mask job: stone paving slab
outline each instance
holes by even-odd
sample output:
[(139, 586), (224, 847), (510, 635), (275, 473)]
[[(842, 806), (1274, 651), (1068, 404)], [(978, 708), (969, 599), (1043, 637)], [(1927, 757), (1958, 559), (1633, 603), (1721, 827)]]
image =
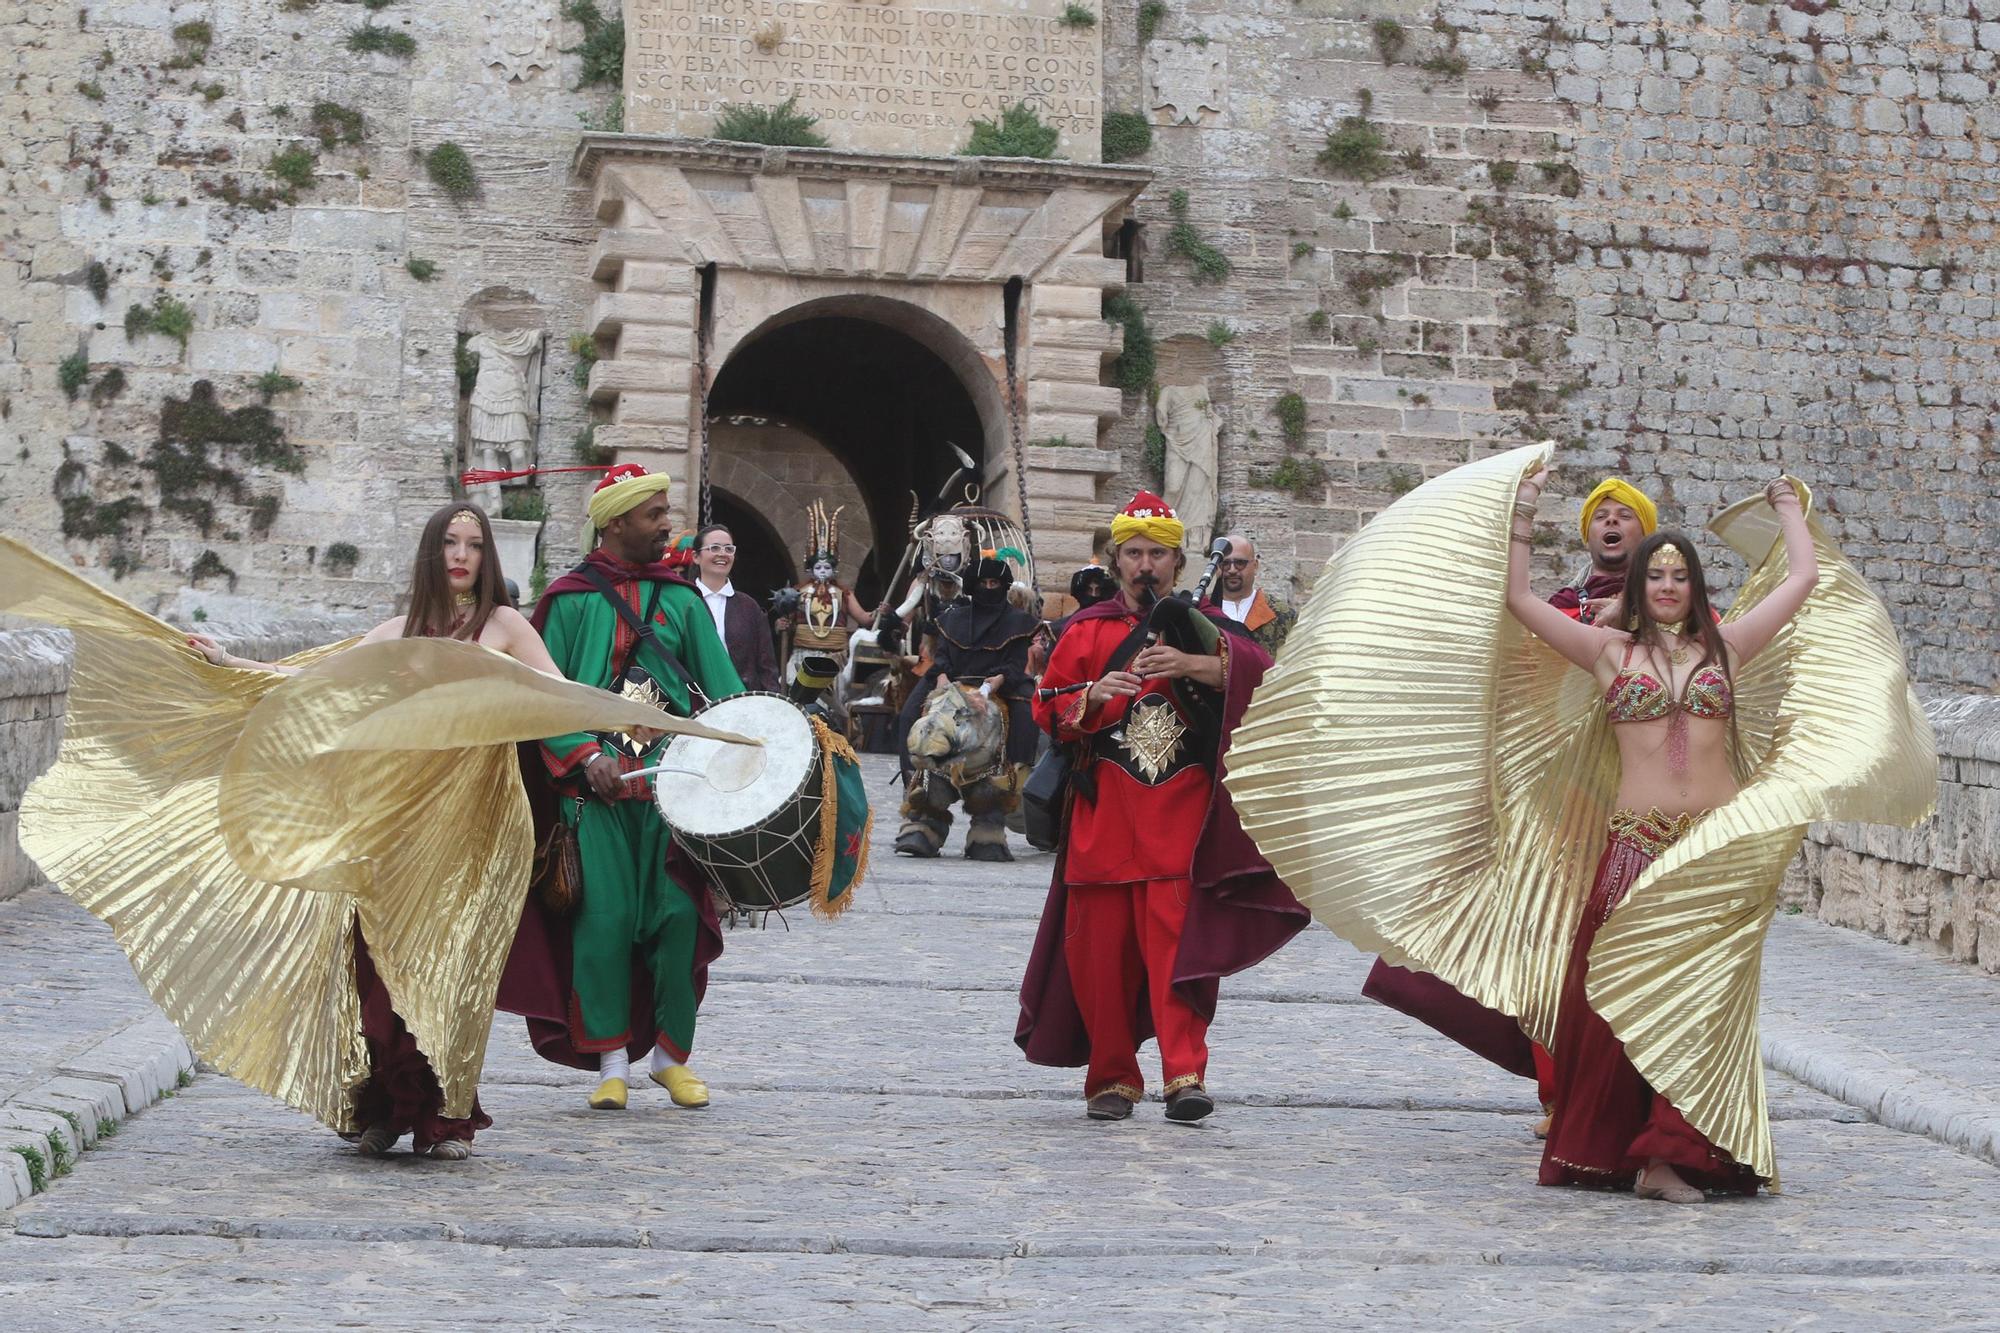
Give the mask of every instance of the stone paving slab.
[[(1493, 1262), (1480, 1255), (1449, 1265), (1379, 1263), (1357, 1254), (1290, 1258), (1271, 1254), (1122, 1259), (1111, 1272), (1094, 1258), (887, 1261), (874, 1255), (660, 1253), (646, 1250), (511, 1249), (481, 1251), (475, 1264), (461, 1245), (432, 1243), (361, 1244), (161, 1237), (135, 1241), (75, 1237), (59, 1246), (0, 1236), (0, 1304), (37, 1297), (11, 1326), (20, 1333), (68, 1333), (80, 1326), (246, 1328), (292, 1319), (327, 1326), (415, 1329), (663, 1327), (701, 1329), (1167, 1327), (1189, 1322), (1234, 1328), (1477, 1327), (1504, 1330), (1643, 1328), (1847, 1330), (1924, 1333), (1981, 1326), (2000, 1302), (2000, 1280), (1976, 1274), (1943, 1281), (1928, 1277), (1563, 1271)], [(59, 1311), (38, 1298), (59, 1285), (66, 1295)], [(77, 1282), (68, 1262), (88, 1271), (96, 1281)]]
[(455, 1169), (402, 1154), (374, 1162), (270, 1100), (212, 1075), (91, 1154), (72, 1180), (14, 1211), (19, 1235), (211, 1234), (352, 1240), (463, 1239), (485, 1244), (767, 1250), (827, 1248), (994, 1259), (1096, 1246), (1114, 1254), (1284, 1248), (1398, 1251), (1406, 1262), (1443, 1262), (1491, 1251), (1544, 1265), (1651, 1270), (1725, 1265), (1742, 1271), (1957, 1271), (2000, 1272), (2000, 1208), (1993, 1167), (1920, 1138), (1868, 1123), (1792, 1120), (1775, 1129), (1788, 1187), (1778, 1198), (1720, 1201), (1693, 1210), (1646, 1206), (1627, 1195), (1535, 1187), (1536, 1144), (1507, 1123), (1482, 1113), (1226, 1107), (1205, 1127), (1170, 1126), (1152, 1106), (1122, 1125), (1090, 1124), (1072, 1103), (1022, 1101), (998, 1105), (900, 1097), (719, 1091), (709, 1112), (681, 1112), (648, 1087), (623, 1115), (588, 1111), (582, 1088), (490, 1084), (481, 1100), (496, 1122), (471, 1162)]

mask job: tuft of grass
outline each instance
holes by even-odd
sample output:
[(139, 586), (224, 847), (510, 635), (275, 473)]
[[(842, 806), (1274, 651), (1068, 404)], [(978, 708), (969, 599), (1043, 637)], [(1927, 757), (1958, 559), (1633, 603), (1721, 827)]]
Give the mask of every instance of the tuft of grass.
[(287, 201), (295, 199), (298, 194), (312, 188), (316, 182), (317, 153), (305, 143), (290, 145), (273, 154), (267, 163), (267, 170), (284, 185)]
[(1105, 298), (1102, 309), (1104, 318), (1121, 326), (1123, 331), (1122, 351), (1112, 364), (1112, 381), (1125, 392), (1136, 392), (1149, 388), (1154, 381), (1157, 368), (1157, 346), (1142, 309), (1127, 294), (1119, 293)]
[(1472, 101), (1481, 111), (1490, 114), (1498, 109), (1503, 99), (1501, 93), (1494, 89), (1488, 88), (1482, 90), (1473, 97)]
[(1043, 122), (1033, 107), (1021, 102), (1005, 108), (998, 122), (975, 118), (967, 145), (960, 152), (965, 156), (1016, 157), (1046, 159), (1054, 157), (1060, 138), (1060, 130)]
[(1575, 198), (1582, 192), (1582, 178), (1577, 168), (1571, 163), (1552, 159), (1535, 162), (1536, 171), (1564, 197)]
[(184, 353), (193, 327), (193, 313), (190, 307), (162, 291), (157, 293), (150, 307), (135, 303), (128, 308), (124, 320), (124, 329), (128, 339), (146, 333), (155, 333), (174, 338), (180, 343)]
[(1393, 64), (1407, 42), (1409, 34), (1402, 24), (1394, 19), (1385, 17), (1374, 20), (1371, 26), (1372, 41), (1383, 65)]
[(1506, 160), (1495, 160), (1487, 163), (1487, 173), (1490, 181), (1497, 189), (1504, 190), (1511, 186), (1518, 176), (1519, 163)]
[(17, 1146), (12, 1149), (23, 1158), (26, 1164), (30, 1178), (31, 1192), (40, 1192), (46, 1189), (49, 1181), (47, 1160), (41, 1151), (31, 1146)]
[(95, 80), (88, 81), (79, 81), (76, 86), (78, 93), (93, 101), (103, 101), (106, 96), (101, 84)]
[(1328, 474), (1323, 462), (1318, 459), (1287, 456), (1268, 472), (1258, 473), (1253, 470), (1250, 476), (1250, 484), (1288, 492), (1302, 499), (1311, 498), (1322, 492), (1328, 483)]
[(1237, 330), (1225, 320), (1218, 319), (1210, 322), (1205, 331), (1204, 336), (1210, 345), (1219, 349), (1234, 341), (1238, 335)]
[(387, 54), (404, 60), (414, 56), (417, 44), (412, 35), (375, 26), (371, 23), (365, 23), (350, 30), (345, 41), (346, 50), (363, 54)]
[(576, 46), (563, 49), (563, 54), (579, 54), (583, 64), (576, 88), (599, 86), (622, 87), (625, 45), (625, 27), (623, 18), (607, 19), (593, 0), (567, 0), (561, 9), (562, 16), (580, 25), (584, 33), (583, 41)]
[(1168, 10), (1165, 0), (1144, 0), (1137, 9), (1136, 20), (1138, 42), (1142, 45), (1151, 41)]
[(1152, 145), (1152, 127), (1149, 120), (1142, 114), (1125, 111), (1108, 111), (1104, 114), (1101, 131), (1101, 156), (1105, 162), (1120, 162), (1133, 160), (1144, 155)]
[(578, 431), (572, 442), (578, 463), (591, 466), (608, 466), (615, 462), (615, 451), (609, 447), (598, 443), (595, 436), (596, 423), (592, 422)]
[(1311, 241), (1299, 240), (1293, 243), (1291, 250), (1291, 256), (1293, 260), (1297, 260), (1309, 257), (1314, 253), (1315, 247)]
[(435, 146), (423, 159), (427, 178), (454, 202), (463, 202), (479, 195), (477, 174), (470, 157), (460, 145), (451, 141), (445, 141)]
[(100, 261), (93, 261), (85, 271), (85, 285), (100, 305), (108, 298), (109, 276), (107, 266)]
[(87, 354), (80, 348), (63, 359), (57, 366), (57, 380), (69, 402), (76, 401), (90, 376)]
[(174, 27), (171, 33), (177, 52), (163, 67), (169, 71), (188, 69), (204, 62), (215, 38), (210, 23), (196, 20), (182, 23)]
[(347, 542), (336, 542), (327, 547), (321, 558), (324, 566), (330, 573), (343, 576), (351, 572), (358, 563), (360, 552), (356, 546)]
[(1169, 210), (1175, 220), (1169, 231), (1166, 244), (1167, 252), (1186, 258), (1194, 268), (1196, 282), (1220, 283), (1230, 275), (1232, 266), (1228, 258), (1205, 239), (1189, 219), (1190, 203), (1186, 190), (1174, 190), (1169, 197)]
[(1324, 145), (1314, 160), (1334, 176), (1351, 179), (1370, 180), (1385, 173), (1389, 168), (1385, 153), (1386, 141), (1379, 129), (1362, 114), (1343, 118), (1335, 129), (1329, 132)]
[(625, 106), (622, 92), (612, 99), (602, 111), (597, 113), (579, 112), (578, 117), (581, 127), (588, 131), (607, 133), (618, 133), (624, 130)]
[(789, 98), (776, 106), (736, 105), (725, 107), (717, 117), (711, 130), (711, 137), (725, 141), (779, 146), (826, 147), (829, 141), (816, 131), (817, 116), (797, 109), (796, 98)]
[(428, 282), (434, 279), (438, 272), (438, 265), (433, 260), (411, 257), (406, 262), (406, 271), (415, 279), (421, 282)]
[(335, 102), (322, 100), (314, 103), (308, 117), (308, 129), (320, 142), (323, 148), (331, 149), (339, 145), (358, 145), (364, 140), (365, 122), (361, 111)]
[(46, 1136), (50, 1152), (51, 1172), (52, 1178), (61, 1178), (69, 1174), (74, 1164), (74, 1156), (67, 1142), (58, 1130), (49, 1130)]
[(295, 391), (303, 387), (303, 382), (297, 379), (273, 369), (262, 373), (253, 383), (263, 403), (268, 404), (277, 395)]
[(1354, 216), (1353, 210), (1347, 201), (1343, 200), (1337, 204), (1332, 213), (1333, 217), (1339, 220), (1351, 220)]
[[(100, 1140), (113, 1137), (118, 1133), (120, 1126), (119, 1122), (111, 1118), (100, 1117), (98, 1122), (96, 1138)], [(205, 619), (205, 615), (199, 618)]]
[(1469, 62), (1465, 57), (1454, 52), (1443, 52), (1430, 57), (1418, 63), (1418, 68), (1429, 73), (1452, 78), (1462, 77), (1469, 69)]
[(1068, 3), (1056, 20), (1058, 25), (1075, 30), (1087, 30), (1096, 26), (1098, 19), (1096, 13), (1084, 5), (1077, 3)]
[(1295, 448), (1303, 445), (1306, 434), (1308, 415), (1307, 403), (1298, 392), (1288, 392), (1278, 398), (1273, 407), (1273, 414), (1277, 417), (1282, 433), (1287, 445)]
[(581, 389), (587, 389), (591, 370), (599, 359), (600, 354), (593, 335), (579, 333), (571, 335), (568, 341), (569, 349), (576, 358), (572, 371), (573, 382)]

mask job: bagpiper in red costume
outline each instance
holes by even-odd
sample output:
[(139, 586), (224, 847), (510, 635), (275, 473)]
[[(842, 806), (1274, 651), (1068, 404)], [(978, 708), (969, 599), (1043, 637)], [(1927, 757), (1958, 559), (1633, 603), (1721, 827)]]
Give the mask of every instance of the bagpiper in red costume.
[[(1221, 631), (1219, 621), (1176, 599), (1148, 622), (1145, 609), (1170, 589), (1184, 564), (1182, 523), (1162, 498), (1142, 491), (1111, 524), (1120, 594), (1075, 613), (1051, 657), (1035, 707), (1037, 721), (1060, 744), (1076, 746), (1072, 796), (1052, 884), (1023, 986), (1016, 1041), (1036, 1064), (1088, 1067), (1084, 1090), (1091, 1119), (1124, 1119), (1144, 1094), (1136, 1047), (1149, 1036), (1158, 1036), (1168, 1119), (1201, 1120), (1215, 1105), (1205, 1088), (1208, 1026), (1215, 1011), (1219, 978), (1262, 961), (1305, 925), (1309, 916), (1244, 834), (1219, 778), (1235, 724), (1272, 659), (1251, 640)], [(1147, 642), (1148, 624), (1175, 626), (1160, 642)]]

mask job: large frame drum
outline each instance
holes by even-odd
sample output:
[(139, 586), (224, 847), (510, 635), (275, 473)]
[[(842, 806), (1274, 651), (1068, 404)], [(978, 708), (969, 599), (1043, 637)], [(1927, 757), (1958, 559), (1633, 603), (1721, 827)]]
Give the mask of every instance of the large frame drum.
[(703, 724), (761, 740), (762, 746), (744, 746), (692, 736), (674, 736), (660, 757), (654, 795), (663, 816), (680, 845), (708, 870), (718, 888), (740, 910), (761, 911), (789, 906), (809, 897), (816, 840), (821, 826), (822, 802), (835, 796), (826, 790), (820, 742), (801, 709), (779, 694), (749, 693), (722, 700), (699, 712)]

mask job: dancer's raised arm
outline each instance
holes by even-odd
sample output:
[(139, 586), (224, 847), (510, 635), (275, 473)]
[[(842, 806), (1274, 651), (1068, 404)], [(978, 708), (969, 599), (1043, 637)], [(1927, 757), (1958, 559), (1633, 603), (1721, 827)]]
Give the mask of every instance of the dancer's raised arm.
[(1505, 600), (1509, 611), (1522, 625), (1577, 666), (1593, 671), (1608, 641), (1621, 635), (1615, 629), (1579, 623), (1536, 596), (1529, 583), (1529, 555), (1531, 548), (1532, 526), (1548, 471), (1542, 467), (1521, 481), (1512, 513)]
[(1721, 634), (1740, 662), (1747, 662), (1761, 652), (1802, 607), (1819, 580), (1817, 557), (1803, 508), (1791, 480), (1781, 477), (1768, 484), (1765, 497), (1777, 513), (1785, 549), (1788, 575), (1763, 601), (1736, 620), (1721, 627)]

